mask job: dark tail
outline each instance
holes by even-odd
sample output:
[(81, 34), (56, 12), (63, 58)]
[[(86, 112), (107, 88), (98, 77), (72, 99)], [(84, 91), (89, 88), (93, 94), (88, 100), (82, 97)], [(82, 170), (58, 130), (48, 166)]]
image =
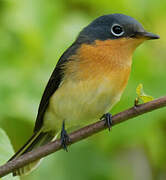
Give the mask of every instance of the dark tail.
[[(25, 144), (25, 145), (18, 150), (14, 156), (9, 159), (9, 161), (10, 161), (17, 158), (22, 155), (32, 150), (33, 149), (34, 149), (43, 145), (53, 140), (55, 136), (50, 132), (43, 132), (39, 131), (39, 132), (34, 133), (31, 137)], [(25, 175), (29, 173), (33, 170), (39, 165), (40, 161), (40, 159), (38, 160), (33, 162), (23, 167), (18, 169), (14, 172), (13, 171), (13, 176), (21, 175)]]

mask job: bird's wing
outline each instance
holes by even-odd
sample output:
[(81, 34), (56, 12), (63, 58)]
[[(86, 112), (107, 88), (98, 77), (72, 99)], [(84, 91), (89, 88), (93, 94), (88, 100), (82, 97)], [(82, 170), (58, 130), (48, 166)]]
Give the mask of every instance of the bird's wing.
[(34, 132), (39, 131), (43, 124), (43, 118), (46, 110), (49, 104), (49, 100), (50, 98), (55, 92), (58, 88), (61, 82), (62, 82), (63, 76), (63, 71), (62, 67), (65, 63), (69, 61), (70, 57), (71, 56), (76, 53), (76, 51), (79, 47), (80, 45), (77, 43), (73, 43), (72, 46), (67, 49), (61, 57), (58, 62), (49, 80), (45, 89), (42, 97), (40, 103), (37, 116), (35, 125)]

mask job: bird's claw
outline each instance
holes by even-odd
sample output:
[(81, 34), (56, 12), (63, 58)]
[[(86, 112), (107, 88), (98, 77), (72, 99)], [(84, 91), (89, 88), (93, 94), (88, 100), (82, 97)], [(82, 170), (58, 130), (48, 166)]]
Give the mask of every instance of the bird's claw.
[(61, 133), (61, 138), (60, 136), (61, 141), (61, 145), (63, 149), (67, 152), (68, 152), (67, 145), (70, 141), (70, 139), (68, 135), (66, 130), (65, 129), (65, 122), (63, 121)]
[(105, 120), (105, 124), (108, 128), (109, 132), (110, 131), (113, 123), (112, 122), (112, 115), (109, 113), (107, 113), (105, 114), (100, 118)]

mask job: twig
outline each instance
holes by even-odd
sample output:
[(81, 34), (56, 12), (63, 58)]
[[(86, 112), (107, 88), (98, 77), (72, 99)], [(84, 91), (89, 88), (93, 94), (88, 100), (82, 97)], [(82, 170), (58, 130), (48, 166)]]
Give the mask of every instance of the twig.
[[(11, 161), (7, 163), (2, 166), (0, 166), (0, 177), (2, 177), (23, 166), (29, 163), (46, 156), (61, 149), (61, 145), (60, 140), (56, 140), (36, 149), (21, 156), (17, 159)], [(160, 108), (166, 106), (166, 96), (163, 97), (144, 104), (139, 105), (119, 113), (113, 116), (112, 121), (113, 121), (113, 125), (115, 125), (124, 121), (140, 115)], [(69, 133), (70, 143), (68, 144), (72, 144), (86, 138), (107, 128), (105, 125), (105, 121), (103, 120), (104, 121), (99, 121), (95, 123), (80, 129), (70, 134)]]

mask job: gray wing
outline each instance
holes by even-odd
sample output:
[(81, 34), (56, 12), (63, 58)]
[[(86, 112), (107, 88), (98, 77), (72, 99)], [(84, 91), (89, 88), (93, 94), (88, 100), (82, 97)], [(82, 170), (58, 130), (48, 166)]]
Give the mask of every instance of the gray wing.
[(46, 110), (49, 104), (49, 100), (51, 96), (55, 93), (59, 86), (63, 78), (63, 72), (62, 65), (69, 61), (70, 57), (71, 56), (75, 54), (77, 49), (80, 47), (80, 44), (76, 43), (73, 43), (72, 46), (67, 49), (61, 57), (58, 62), (48, 82), (41, 99), (39, 107), (37, 116), (35, 125), (34, 132), (38, 131), (42, 126), (43, 124), (43, 118)]

